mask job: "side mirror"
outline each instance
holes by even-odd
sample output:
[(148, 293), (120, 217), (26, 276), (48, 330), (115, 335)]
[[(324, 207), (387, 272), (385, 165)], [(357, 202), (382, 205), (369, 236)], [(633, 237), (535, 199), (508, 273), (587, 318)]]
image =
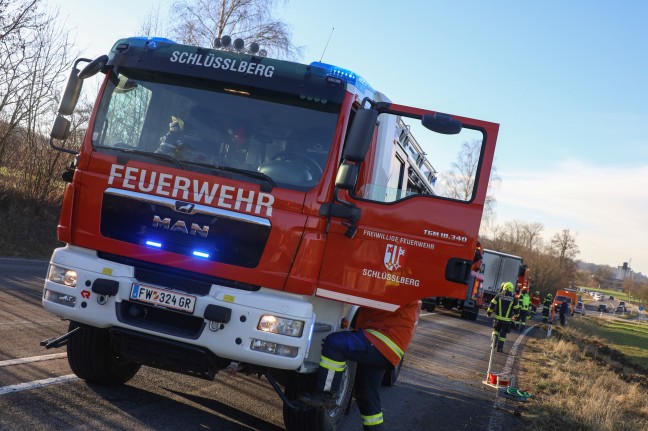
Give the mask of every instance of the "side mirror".
[(78, 75), (79, 74), (79, 70), (77, 66), (80, 62), (89, 62), (92, 60), (81, 58), (76, 60), (72, 69), (59, 105), (58, 112), (61, 115), (71, 115), (75, 108), (79, 98), (82, 86), (82, 82)]
[(109, 59), (108, 55), (103, 55), (93, 60), (81, 70), (78, 74), (78, 79), (83, 80), (93, 76), (99, 72), (99, 71), (105, 67)]
[(357, 181), (359, 170), (359, 165), (351, 164), (345, 162), (340, 165), (336, 178), (335, 182), (335, 186), (340, 189), (348, 190), (352, 190), (355, 186)]
[(361, 163), (365, 157), (374, 134), (375, 127), (378, 116), (378, 111), (371, 109), (359, 109), (356, 113), (347, 138), (343, 155), (343, 159)]
[(422, 125), (428, 129), (435, 132), (448, 135), (452, 135), (460, 133), (462, 129), (462, 124), (459, 120), (453, 119), (450, 115), (441, 113), (436, 113), (432, 115), (424, 115), (421, 120)]
[(79, 71), (75, 66), (71, 71), (71, 72), (58, 108), (58, 113), (62, 115), (71, 115), (75, 109), (82, 87), (82, 83), (78, 76)]
[(57, 115), (54, 124), (50, 133), (50, 137), (57, 140), (66, 140), (70, 133), (70, 120), (65, 118), (60, 115)]

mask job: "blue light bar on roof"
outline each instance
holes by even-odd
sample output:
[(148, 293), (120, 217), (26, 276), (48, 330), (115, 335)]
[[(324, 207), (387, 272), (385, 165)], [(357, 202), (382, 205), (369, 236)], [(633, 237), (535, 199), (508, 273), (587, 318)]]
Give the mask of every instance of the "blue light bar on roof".
[(129, 39), (130, 43), (137, 42), (139, 43), (134, 44), (139, 46), (141, 41), (141, 46), (145, 46), (150, 49), (154, 49), (157, 48), (158, 43), (161, 42), (173, 44), (176, 44), (176, 42), (172, 40), (166, 38), (160, 37), (130, 37)]
[(355, 86), (359, 90), (363, 92), (367, 90), (374, 92), (373, 88), (369, 85), (367, 81), (361, 76), (352, 71), (332, 65), (320, 62), (312, 62), (310, 66), (322, 68), (327, 70), (327, 75), (342, 79), (347, 83)]

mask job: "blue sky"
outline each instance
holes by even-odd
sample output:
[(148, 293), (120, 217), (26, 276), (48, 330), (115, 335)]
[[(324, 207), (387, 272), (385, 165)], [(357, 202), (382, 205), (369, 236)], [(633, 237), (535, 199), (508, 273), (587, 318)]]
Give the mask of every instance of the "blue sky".
[[(512, 220), (543, 223), (545, 240), (564, 228), (577, 235), (581, 260), (614, 266), (630, 261), (634, 270), (648, 275), (648, 225), (648, 117), (648, 2), (638, 0), (508, 1), (437, 1), (331, 0), (324, 2), (293, 0), (287, 3), (279, 2), (274, 14), (291, 26), (294, 44), (304, 47), (302, 62), (321, 60), (356, 71), (395, 102), (500, 123), (495, 163), (502, 182), (496, 194), (497, 224)], [(86, 58), (106, 53), (116, 39), (136, 34), (145, 16), (159, 3), (161, 14), (167, 14), (169, 1), (138, 0), (136, 8), (131, 0), (48, 0), (51, 5), (59, 5), (60, 17), (71, 31)]]

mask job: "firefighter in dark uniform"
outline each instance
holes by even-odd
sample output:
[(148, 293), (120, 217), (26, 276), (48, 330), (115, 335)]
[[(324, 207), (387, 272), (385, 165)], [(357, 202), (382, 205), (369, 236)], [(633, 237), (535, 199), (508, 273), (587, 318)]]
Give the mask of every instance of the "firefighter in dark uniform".
[(487, 310), (488, 317), (495, 313), (493, 325), (493, 336), (498, 337), (497, 348), (497, 352), (503, 352), (503, 348), (507, 335), (511, 328), (511, 323), (519, 317), (519, 313), (520, 307), (517, 299), (514, 295), (514, 285), (510, 282), (504, 282), (502, 285), (502, 291), (493, 298)]
[(553, 302), (553, 298), (551, 293), (548, 293), (545, 298), (543, 302), (543, 308), (542, 313), (543, 317), (542, 319), (543, 323), (547, 323), (550, 315), (550, 310), (551, 312)]
[(331, 333), (325, 338), (322, 350), (316, 384), (316, 392), (302, 394), (299, 398), (306, 405), (321, 408), (332, 408), (336, 406), (337, 393), (348, 361), (357, 362), (355, 385), (355, 395), (365, 431), (384, 431), (382, 407), (379, 392), (385, 371), (398, 365), (413, 336), (416, 322), (420, 311), (420, 301), (417, 300), (401, 307), (394, 312), (365, 308), (359, 310), (354, 330)]

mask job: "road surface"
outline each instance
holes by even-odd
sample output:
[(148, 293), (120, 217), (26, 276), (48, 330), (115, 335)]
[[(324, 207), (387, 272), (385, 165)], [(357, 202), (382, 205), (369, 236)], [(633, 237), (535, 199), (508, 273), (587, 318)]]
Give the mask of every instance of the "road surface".
[[(267, 381), (253, 376), (218, 374), (213, 382), (144, 367), (124, 386), (115, 388), (89, 385), (73, 376), (67, 362), (65, 348), (46, 350), (39, 345), (39, 341), (66, 333), (67, 323), (48, 313), (41, 306), (42, 282), (47, 270), (47, 261), (0, 259), (0, 410), (0, 429), (5, 430), (191, 430), (248, 430), (271, 431), (284, 429), (280, 400)], [(423, 312), (396, 386), (382, 388), (386, 428), (396, 431), (430, 430), (455, 430), (490, 431), (519, 428), (519, 418), (513, 414), (517, 404), (498, 397), (494, 389), (484, 384), (489, 358), (490, 322), (481, 314), (476, 322), (463, 320), (453, 313), (441, 312), (431, 313)], [(517, 370), (516, 355), (495, 354), (492, 371)], [(359, 413), (355, 404), (340, 426), (339, 431), (361, 431)], [(505, 349), (509, 353), (517, 339), (524, 340), (518, 332), (510, 334)], [(515, 346), (518, 356), (523, 348), (523, 341)], [(526, 336), (541, 332), (536, 329)]]

